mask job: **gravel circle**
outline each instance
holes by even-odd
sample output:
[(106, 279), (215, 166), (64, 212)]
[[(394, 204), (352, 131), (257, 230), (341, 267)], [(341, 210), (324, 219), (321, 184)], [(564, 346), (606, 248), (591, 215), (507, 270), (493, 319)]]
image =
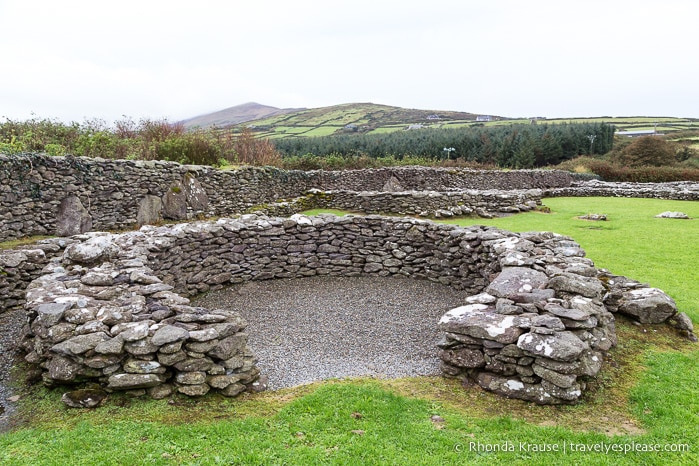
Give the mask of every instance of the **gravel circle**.
[(439, 283), (403, 278), (361, 277), (314, 277), (299, 279), (279, 279), (268, 281), (249, 282), (206, 294), (193, 299), (193, 305), (237, 310), (248, 322), (249, 345), (258, 357), (261, 373), (268, 376), (268, 387), (273, 390), (331, 378), (366, 376), (385, 378), (440, 374), (436, 343), (439, 338), (437, 322), (446, 311), (464, 304), (465, 294)]

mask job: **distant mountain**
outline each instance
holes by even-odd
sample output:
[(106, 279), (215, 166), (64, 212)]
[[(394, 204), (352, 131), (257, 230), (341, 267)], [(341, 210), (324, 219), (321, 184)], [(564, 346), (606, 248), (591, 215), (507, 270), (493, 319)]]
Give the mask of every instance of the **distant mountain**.
[(190, 129), (198, 127), (203, 128), (207, 128), (212, 126), (223, 127), (241, 124), (249, 121), (261, 119), (277, 115), (300, 111), (306, 109), (282, 109), (270, 106), (262, 105), (254, 102), (250, 102), (211, 113), (198, 116), (181, 121), (185, 128)]
[[(455, 126), (476, 124), (477, 114), (465, 112), (412, 109), (369, 103), (349, 103), (325, 107), (307, 109), (269, 116), (259, 119), (245, 122), (245, 126), (252, 128), (258, 137), (273, 138), (323, 136), (333, 134), (352, 133), (387, 132), (409, 129)], [(502, 119), (498, 117), (491, 117), (495, 120)]]

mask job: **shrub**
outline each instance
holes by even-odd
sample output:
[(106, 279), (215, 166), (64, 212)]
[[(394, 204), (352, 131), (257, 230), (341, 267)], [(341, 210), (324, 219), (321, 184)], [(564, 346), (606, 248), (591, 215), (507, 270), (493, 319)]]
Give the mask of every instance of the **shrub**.
[(677, 160), (675, 156), (675, 148), (669, 143), (660, 137), (654, 136), (644, 136), (636, 139), (622, 150), (618, 156), (612, 159), (622, 165), (633, 167), (649, 166), (653, 166), (657, 167), (676, 164)]
[(593, 172), (600, 176), (604, 181), (625, 182), (662, 182), (685, 181), (699, 181), (699, 169), (695, 168), (675, 167), (656, 167), (652, 166), (640, 167), (627, 167), (600, 160), (591, 161), (589, 165)]

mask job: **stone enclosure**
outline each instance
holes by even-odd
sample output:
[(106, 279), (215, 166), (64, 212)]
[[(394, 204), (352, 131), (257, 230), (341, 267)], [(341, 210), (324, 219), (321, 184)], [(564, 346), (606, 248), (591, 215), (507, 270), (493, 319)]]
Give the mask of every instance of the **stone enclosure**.
[[(575, 182), (562, 172), (489, 173), (408, 168), (334, 173), (249, 168), (228, 173), (201, 167), (187, 167), (161, 162), (123, 162), (37, 157), (25, 168), (20, 159), (13, 169), (27, 168), (17, 188), (3, 182), (3, 238), (61, 230), (74, 236), (44, 240), (18, 250), (0, 252), (2, 310), (25, 307), (30, 322), (23, 331), (22, 347), (29, 362), (39, 367), (47, 385), (78, 385), (94, 382), (109, 390), (126, 390), (162, 398), (175, 391), (196, 397), (213, 390), (228, 396), (263, 387), (253, 351), (247, 346), (246, 324), (233, 310), (194, 308), (188, 297), (244, 281), (315, 276), (401, 276), (436, 281), (464, 291), (464, 306), (448, 311), (438, 324), (444, 335), (435, 351), (445, 375), (472, 380), (484, 388), (508, 396), (545, 404), (572, 403), (581, 397), (588, 379), (599, 372), (606, 352), (616, 344), (614, 313), (624, 313), (646, 324), (672, 320), (680, 330), (693, 337), (691, 320), (677, 312), (673, 300), (661, 291), (596, 268), (573, 239), (549, 233), (513, 233), (489, 227), (463, 228), (414, 219), (376, 216), (306, 217), (295, 212), (312, 207), (334, 207), (370, 213), (379, 211), (419, 216), (490, 215), (521, 212), (537, 207), (545, 190), (573, 189)], [(171, 218), (180, 220), (203, 215), (230, 215), (246, 211), (257, 213), (167, 226), (148, 226), (122, 233), (84, 232), (93, 229), (121, 228)], [(503, 191), (489, 189), (510, 185), (519, 189)]]

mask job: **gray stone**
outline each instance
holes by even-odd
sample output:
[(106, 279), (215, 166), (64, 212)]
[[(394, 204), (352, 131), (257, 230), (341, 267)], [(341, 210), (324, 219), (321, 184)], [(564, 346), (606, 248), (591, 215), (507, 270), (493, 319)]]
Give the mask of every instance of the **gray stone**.
[(472, 304), (449, 310), (440, 320), (438, 326), (441, 331), (463, 334), (476, 338), (492, 340), (505, 344), (514, 343), (523, 332), (518, 326), (519, 320), (518, 316), (502, 315), (494, 312), (494, 308), (483, 304)]
[(189, 337), (189, 332), (182, 328), (170, 325), (165, 325), (157, 330), (152, 337), (151, 342), (157, 346), (162, 346), (171, 343), (184, 340)]
[(202, 384), (206, 382), (207, 376), (205, 372), (199, 371), (195, 371), (193, 372), (178, 372), (175, 377), (175, 381), (180, 384), (195, 385)]
[(553, 303), (549, 303), (543, 309), (549, 312), (555, 316), (561, 317), (573, 320), (578, 320), (583, 321), (589, 318), (590, 314), (580, 309), (574, 308), (571, 309), (565, 308), (558, 304)]
[(51, 347), (51, 351), (68, 356), (79, 355), (95, 348), (100, 343), (109, 339), (109, 336), (102, 332), (97, 333), (74, 336), (68, 339)]
[(591, 376), (592, 377), (596, 376), (601, 368), (603, 363), (603, 357), (602, 353), (597, 351), (587, 350), (582, 353), (579, 359), (579, 368), (576, 373), (579, 375)]
[(60, 204), (56, 216), (56, 235), (64, 237), (76, 235), (92, 230), (92, 218), (88, 211), (83, 205), (79, 198), (75, 196), (70, 196), (63, 199)]
[(236, 383), (241, 379), (235, 375), (214, 375), (207, 378), (207, 382), (212, 388), (220, 390), (224, 389), (230, 385)]
[(156, 223), (161, 220), (162, 200), (157, 196), (151, 195), (147, 195), (140, 201), (137, 216), (137, 223), (139, 226), (143, 225)]
[(194, 397), (206, 395), (210, 390), (209, 385), (205, 384), (193, 385), (181, 385), (177, 387), (177, 391), (183, 394)]
[(540, 404), (561, 404), (562, 400), (552, 395), (544, 390), (541, 384), (532, 384), (523, 382), (517, 378), (501, 376), (486, 372), (480, 372), (476, 379), (478, 384), (483, 388), (509, 398), (516, 398)]
[(539, 315), (531, 319), (531, 323), (532, 327), (545, 327), (554, 330), (565, 330), (566, 327), (562, 321), (558, 318), (553, 316), (543, 315)]
[(199, 371), (204, 372), (208, 371), (214, 364), (212, 360), (208, 358), (188, 358), (173, 365), (178, 371), (185, 372), (195, 372)]
[(177, 181), (166, 192), (162, 199), (162, 214), (165, 219), (178, 220), (182, 220), (187, 218), (187, 198), (184, 192), (184, 187), (181, 182)]
[(682, 212), (677, 212), (667, 211), (659, 214), (654, 217), (657, 218), (662, 218), (681, 219), (689, 219), (690, 217), (686, 214)]
[(122, 373), (111, 375), (108, 379), (108, 384), (106, 388), (118, 390), (126, 390), (146, 388), (150, 388), (163, 383), (165, 380), (164, 376), (157, 374), (136, 374)]
[(189, 334), (189, 339), (196, 342), (204, 342), (212, 340), (219, 338), (219, 332), (214, 328), (207, 328), (202, 330), (190, 331)]
[(129, 359), (123, 366), (124, 370), (128, 373), (141, 374), (163, 374), (166, 372), (166, 368), (162, 366), (159, 362), (155, 361), (146, 361), (134, 359)]
[(668, 322), (670, 325), (679, 330), (684, 330), (689, 332), (693, 332), (693, 324), (691, 319), (685, 312), (680, 312), (669, 319)]
[(224, 388), (220, 390), (221, 395), (228, 397), (234, 397), (241, 393), (246, 389), (245, 385), (238, 383), (233, 383)]
[(529, 333), (520, 336), (517, 342), (518, 347), (531, 355), (540, 356), (561, 361), (565, 361), (569, 362), (574, 360), (585, 350), (590, 347), (569, 331), (564, 331), (551, 335), (545, 335)]
[(239, 333), (222, 339), (217, 347), (207, 353), (209, 356), (222, 360), (227, 360), (241, 353), (247, 344), (248, 335), (245, 333)]
[(472, 368), (483, 367), (485, 364), (484, 354), (478, 350), (465, 347), (455, 349), (439, 350), (438, 357), (445, 362), (453, 366), (465, 368)]
[(618, 306), (618, 312), (634, 317), (641, 323), (650, 324), (655, 324), (663, 322), (677, 313), (677, 306), (673, 299), (657, 288), (639, 288), (628, 292), (624, 292)]
[(173, 366), (178, 363), (187, 359), (187, 354), (183, 351), (178, 351), (173, 353), (166, 353), (158, 352), (157, 357), (160, 363), (166, 366)]
[(582, 394), (582, 386), (578, 383), (573, 384), (570, 388), (564, 388), (560, 387), (546, 380), (542, 380), (540, 385), (542, 390), (547, 394), (560, 400), (567, 402), (574, 402), (578, 400)]
[(57, 324), (62, 318), (66, 310), (72, 307), (72, 303), (68, 302), (54, 303), (40, 304), (37, 309), (38, 317), (37, 317), (42, 326), (47, 327), (51, 327)]
[(166, 398), (170, 396), (174, 391), (174, 387), (169, 384), (163, 384), (152, 387), (148, 389), (148, 395), (152, 398), (157, 400)]
[(569, 388), (573, 386), (576, 380), (577, 376), (573, 374), (562, 374), (552, 370), (544, 367), (537, 364), (533, 364), (532, 367), (534, 373), (543, 379), (548, 381), (557, 386), (563, 388)]
[(56, 381), (61, 381), (66, 382), (74, 380), (76, 376), (80, 373), (82, 366), (76, 362), (61, 356), (57, 355), (51, 358), (50, 358), (47, 364), (48, 374), (47, 374), (50, 379)]
[(107, 236), (96, 236), (90, 238), (85, 241), (71, 244), (65, 250), (65, 256), (72, 261), (81, 264), (88, 264), (96, 262), (100, 260), (106, 260), (114, 256), (118, 253), (119, 249), (113, 242), (111, 237)]
[(584, 296), (584, 297), (601, 299), (604, 292), (604, 287), (600, 281), (596, 278), (584, 277), (580, 275), (563, 273), (552, 278), (549, 282), (549, 287), (555, 290)]
[(209, 199), (205, 190), (192, 173), (188, 173), (183, 177), (182, 184), (188, 206), (189, 205), (195, 212), (200, 211), (206, 211), (209, 207)]
[(504, 269), (500, 273), (488, 286), (485, 290), (485, 292), (494, 296), (504, 298), (509, 298), (514, 294), (528, 293), (535, 289), (541, 289), (546, 287), (549, 279), (547, 275), (542, 272), (526, 267), (509, 267)]
[(101, 405), (106, 399), (108, 395), (104, 390), (96, 389), (80, 389), (67, 392), (62, 395), (61, 401), (68, 406), (74, 408), (95, 408)]
[(124, 339), (119, 336), (113, 338), (102, 341), (94, 347), (95, 352), (102, 354), (121, 354), (123, 350), (124, 343)]

